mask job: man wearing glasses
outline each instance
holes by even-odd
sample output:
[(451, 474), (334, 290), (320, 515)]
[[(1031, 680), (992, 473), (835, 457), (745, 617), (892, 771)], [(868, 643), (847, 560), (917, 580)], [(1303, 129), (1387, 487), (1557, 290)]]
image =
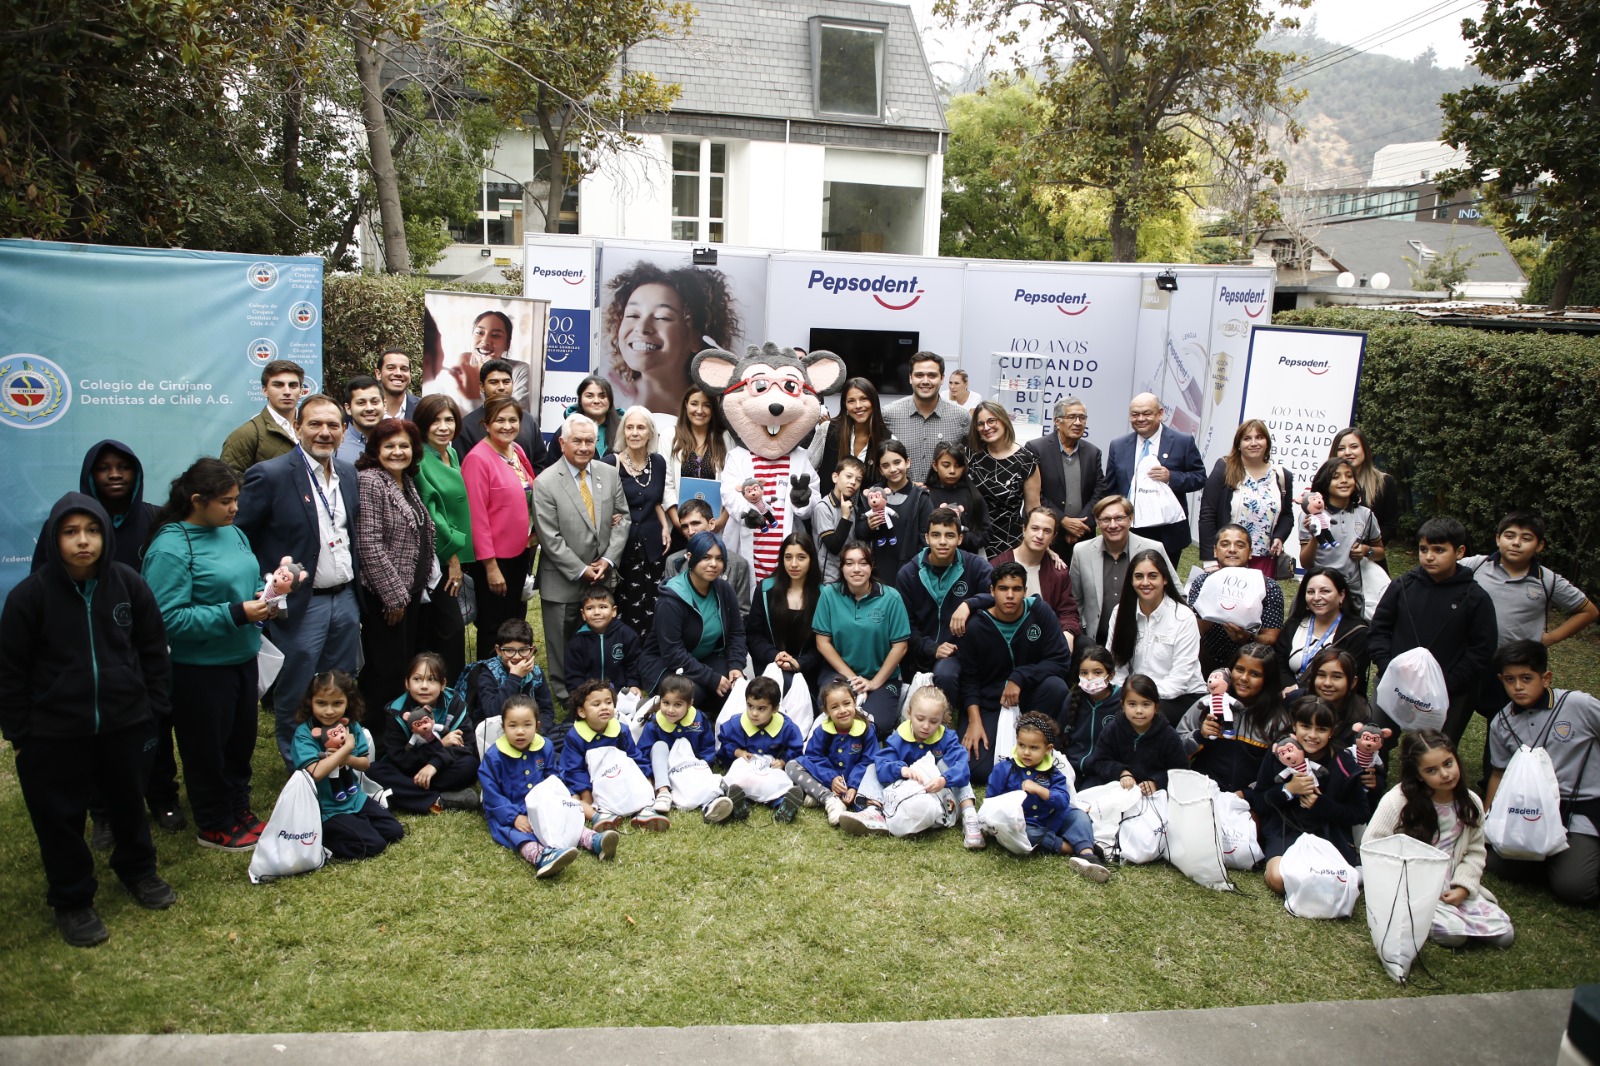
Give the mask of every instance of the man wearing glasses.
[(1095, 531), (1094, 507), (1108, 491), (1100, 449), (1086, 439), (1087, 415), (1084, 403), (1075, 397), (1069, 397), (1057, 403), (1054, 409), (1054, 434), (1027, 441), (1025, 446), (1037, 456), (1041, 477), (1041, 500), (1061, 515), (1053, 549), (1063, 558), (1069, 558), (1073, 547)]
[(1166, 554), (1161, 542), (1131, 533), (1133, 505), (1125, 496), (1113, 495), (1102, 498), (1096, 506), (1094, 516), (1099, 535), (1079, 543), (1073, 548), (1070, 568), (1073, 596), (1077, 600), (1085, 638), (1102, 647), (1107, 647), (1109, 619), (1117, 606), (1131, 556), (1145, 549), (1154, 549)]

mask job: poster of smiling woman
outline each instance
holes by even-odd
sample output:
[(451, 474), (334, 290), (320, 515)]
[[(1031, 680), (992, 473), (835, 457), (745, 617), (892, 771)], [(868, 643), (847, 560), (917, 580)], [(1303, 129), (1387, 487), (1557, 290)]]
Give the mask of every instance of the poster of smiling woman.
[[(663, 245), (606, 243), (602, 250), (595, 371), (611, 382), (618, 408), (642, 404), (655, 414), (675, 416), (690, 385), (688, 363), (697, 352), (712, 347), (742, 354), (746, 346), (765, 342), (765, 317), (767, 255), (716, 248), (717, 262), (695, 265), (691, 252), (680, 244)], [(806, 343), (804, 338), (781, 343)]]
[(480, 385), (481, 366), (493, 359), (504, 359), (513, 365), (513, 396), (524, 411), (537, 411), (542, 393), (548, 302), (519, 297), (428, 291), (425, 296), (424, 347), (422, 395), (445, 394), (455, 400), (464, 414), (480, 407), (483, 401)]

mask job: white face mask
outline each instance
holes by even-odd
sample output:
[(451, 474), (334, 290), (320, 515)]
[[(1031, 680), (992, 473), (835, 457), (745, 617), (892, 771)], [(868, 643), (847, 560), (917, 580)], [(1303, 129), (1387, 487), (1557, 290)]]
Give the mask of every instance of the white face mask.
[(1080, 689), (1090, 696), (1098, 695), (1107, 689), (1107, 680), (1102, 677), (1081, 676), (1079, 682)]

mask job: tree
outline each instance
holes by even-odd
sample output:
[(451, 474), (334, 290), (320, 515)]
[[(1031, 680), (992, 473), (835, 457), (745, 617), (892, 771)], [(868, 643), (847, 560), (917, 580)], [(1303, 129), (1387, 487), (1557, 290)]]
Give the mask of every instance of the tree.
[[(1284, 163), (1272, 157), (1267, 140), (1267, 117), (1287, 113), (1301, 95), (1284, 84), (1283, 75), (1296, 59), (1294, 54), (1261, 49), (1260, 39), (1270, 32), (1293, 30), (1299, 23), (1264, 11), (1261, 0), (966, 0), (936, 0), (935, 11), (947, 19), (983, 28), (995, 36), (996, 45), (1014, 48), (1036, 29), (1042, 38), (1042, 95), (1054, 110), (1051, 128), (1030, 144), (1030, 154), (1047, 181), (1070, 188), (1102, 189), (1109, 197), (1108, 225), (1114, 261), (1132, 261), (1138, 253), (1139, 229), (1186, 197), (1196, 202), (1205, 170), (1193, 167), (1190, 153), (1198, 143), (1222, 163), (1247, 172), (1256, 168), (1277, 183), (1283, 179)], [(1311, 0), (1280, 0), (1282, 6), (1304, 8)], [(1298, 137), (1299, 127), (1291, 121), (1285, 126), (1290, 139)], [(1017, 55), (1019, 69), (1034, 60)]]
[(472, 60), (470, 83), (485, 95), (502, 121), (514, 128), (534, 127), (543, 141), (548, 161), (542, 173), (521, 178), (527, 199), (543, 215), (546, 232), (558, 232), (561, 201), (567, 189), (592, 171), (604, 153), (630, 149), (641, 142), (629, 125), (649, 113), (666, 111), (682, 90), (677, 83), (663, 83), (649, 72), (629, 69), (618, 62), (627, 49), (646, 41), (671, 39), (687, 33), (695, 10), (684, 0), (467, 0), (452, 39)]
[[(1462, 36), (1475, 47), (1474, 62), (1484, 75), (1500, 84), (1477, 85), (1444, 96), (1441, 102), (1446, 118), (1442, 139), (1467, 153), (1467, 164), (1438, 176), (1444, 195), (1477, 185), (1487, 203), (1507, 219), (1506, 230), (1513, 236), (1569, 240), (1548, 304), (1554, 311), (1566, 307), (1577, 272), (1600, 265), (1600, 242), (1591, 236), (1600, 230), (1600, 36), (1600, 8), (1589, 0), (1488, 0), (1480, 18), (1463, 20)], [(1524, 209), (1516, 200), (1530, 191), (1533, 202)]]
[(1472, 264), (1482, 258), (1498, 256), (1499, 252), (1480, 252), (1465, 256), (1466, 248), (1461, 246), (1450, 246), (1445, 253), (1422, 257), (1418, 260), (1408, 256), (1401, 257), (1408, 265), (1411, 279), (1410, 286), (1415, 291), (1443, 291), (1453, 300), (1457, 291), (1466, 281), (1470, 280)]

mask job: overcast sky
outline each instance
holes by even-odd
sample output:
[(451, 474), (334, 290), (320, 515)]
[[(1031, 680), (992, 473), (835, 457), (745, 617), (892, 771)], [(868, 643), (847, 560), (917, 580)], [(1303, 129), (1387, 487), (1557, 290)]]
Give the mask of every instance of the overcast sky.
[[(1430, 46), (1436, 50), (1440, 67), (1465, 66), (1470, 52), (1460, 36), (1461, 19), (1479, 14), (1484, 6), (1481, 0), (1315, 0), (1311, 8), (1298, 14), (1303, 23), (1314, 18), (1318, 35), (1324, 39), (1369, 50), (1410, 60)], [(921, 29), (927, 54), (937, 76), (951, 79), (966, 63), (966, 56), (980, 52), (983, 43), (974, 41), (971, 30), (943, 28), (932, 19), (933, 0), (909, 0)]]

